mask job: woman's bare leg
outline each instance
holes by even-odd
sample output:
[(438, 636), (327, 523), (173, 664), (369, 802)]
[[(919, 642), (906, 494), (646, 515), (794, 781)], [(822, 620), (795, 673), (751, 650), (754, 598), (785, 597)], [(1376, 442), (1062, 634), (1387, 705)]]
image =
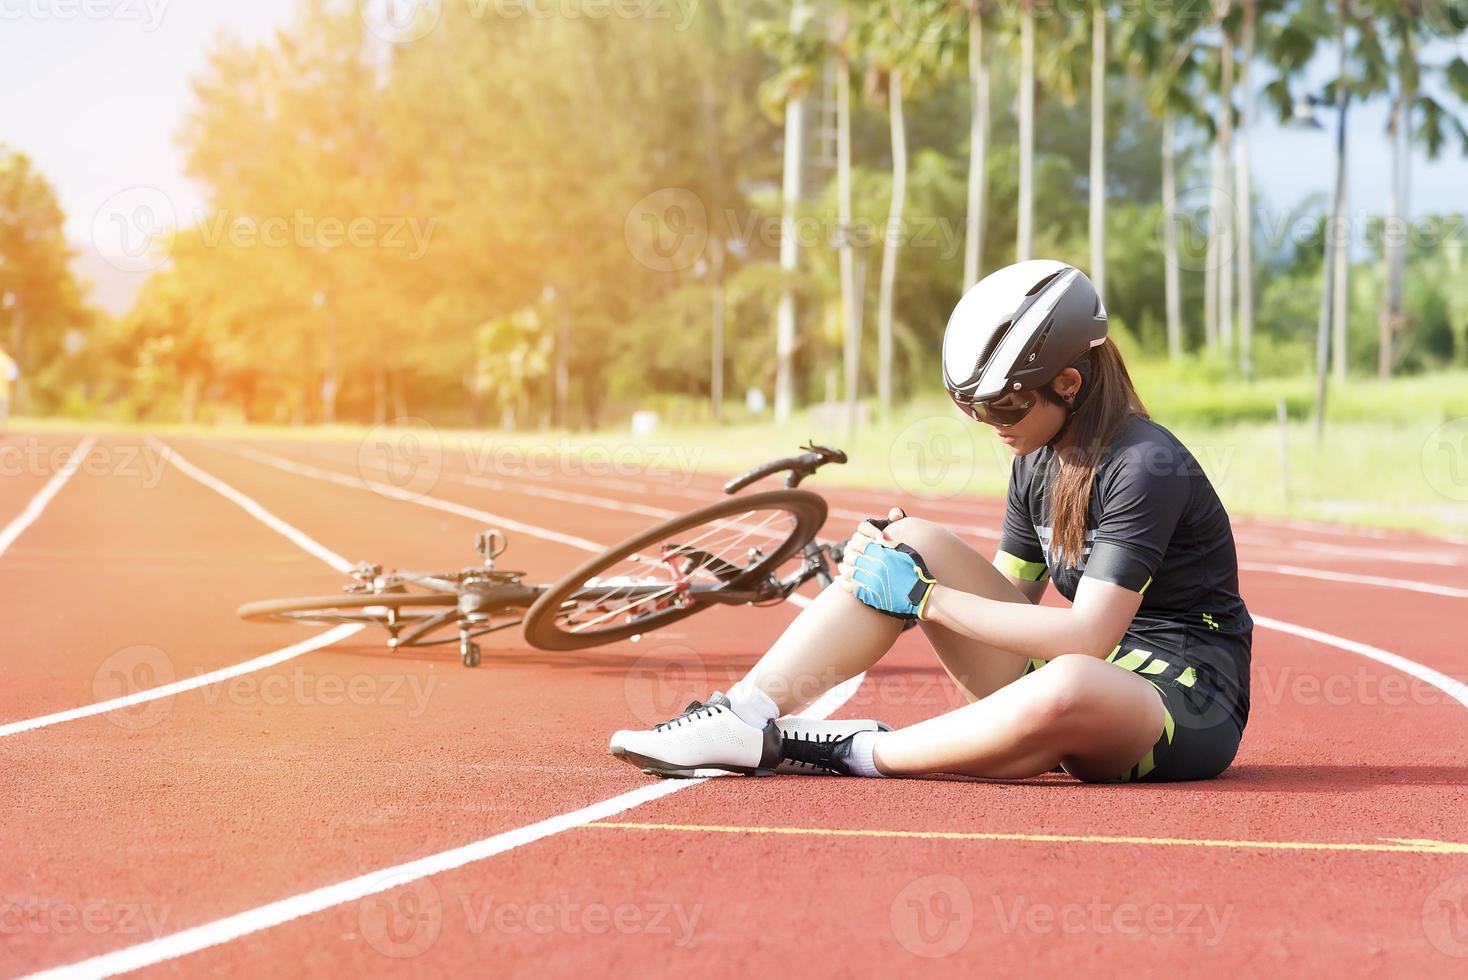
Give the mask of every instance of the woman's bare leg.
[[(873, 757), (882, 772), (893, 775), (961, 774), (992, 778), (1020, 778), (1050, 771), (1062, 760), (1074, 774), (1101, 779), (1116, 776), (1137, 762), (1162, 734), (1163, 708), (1156, 690), (1143, 678), (1096, 658), (1080, 655), (1059, 656), (1042, 670), (1022, 676), (1028, 658), (984, 644), (932, 623), (922, 623), (923, 630), (950, 676), (972, 704), (881, 737)], [(840, 589), (828, 588), (798, 617), (744, 680), (768, 694), (785, 714), (805, 704), (837, 684), (871, 667), (890, 649), (900, 630), (900, 623), (869, 608)], [(907, 517), (889, 525), (887, 534), (918, 551), (940, 582), (965, 591), (1015, 603), (1028, 601), (990, 562), (947, 529), (931, 521)]]
[(891, 775), (961, 774), (991, 778), (1021, 778), (1047, 772), (1063, 761), (1074, 775), (1098, 779), (1112, 778), (1133, 766), (1161, 736), (1165, 714), (1159, 694), (1146, 679), (1094, 657), (1070, 653), (969, 705), (881, 737), (874, 747), (874, 760), (881, 772)]
[[(803, 611), (748, 674), (743, 683), (752, 684), (773, 699), (783, 715), (809, 703), (834, 686), (870, 668), (890, 650), (900, 631), (901, 622), (870, 608), (838, 588), (827, 588)], [(905, 516), (887, 527), (890, 536), (917, 549), (939, 581), (963, 591), (1013, 602), (1028, 601), (989, 561), (947, 529), (930, 521)], [(922, 627), (943, 665), (971, 702), (1018, 678), (1028, 660), (963, 636), (936, 624), (924, 623)]]
[(774, 701), (782, 716), (810, 703), (838, 684), (868, 669), (890, 650), (901, 629), (900, 621), (871, 609), (839, 588), (827, 587), (796, 618), (740, 683), (758, 688)]
[[(1024, 603), (1029, 601), (991, 562), (944, 526), (921, 518), (906, 517), (887, 527), (888, 535), (918, 551), (940, 583), (961, 591), (1003, 601)], [(988, 695), (1018, 678), (1028, 664), (1028, 658), (981, 642), (934, 623), (923, 622), (920, 626), (947, 672), (967, 699), (972, 702)]]
[[(1155, 743), (1163, 728), (1163, 707), (1156, 689), (1144, 678), (1093, 657), (1072, 654), (1056, 658), (1043, 669), (1021, 677), (1028, 660), (928, 622), (921, 625), (953, 680), (974, 703), (882, 737), (873, 755), (882, 772), (910, 775), (952, 773), (998, 778), (1016, 778), (1049, 772), (1062, 760), (1074, 774), (1108, 779), (1130, 768)], [(929, 559), (930, 554), (943, 562), (944, 573), (933, 572), (944, 584), (990, 597), (1027, 601), (1001, 573), (944, 527), (910, 517), (892, 524), (887, 532)]]

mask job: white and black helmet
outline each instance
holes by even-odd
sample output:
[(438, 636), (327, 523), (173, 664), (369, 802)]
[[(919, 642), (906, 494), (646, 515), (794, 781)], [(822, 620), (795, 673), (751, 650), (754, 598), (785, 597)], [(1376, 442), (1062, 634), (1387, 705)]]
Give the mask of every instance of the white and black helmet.
[(1055, 260), (1030, 260), (999, 269), (982, 279), (964, 294), (948, 322), (943, 343), (943, 369), (945, 386), (960, 405), (994, 399), (1008, 392), (1041, 388), (1107, 337), (1107, 314), (1090, 280), (1077, 268)]

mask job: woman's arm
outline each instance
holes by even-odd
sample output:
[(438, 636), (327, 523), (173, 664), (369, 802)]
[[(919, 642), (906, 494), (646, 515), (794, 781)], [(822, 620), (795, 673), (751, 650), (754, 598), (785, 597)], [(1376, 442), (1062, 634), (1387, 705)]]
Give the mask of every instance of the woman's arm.
[(935, 586), (926, 606), (924, 619), (985, 643), (1029, 657), (1048, 660), (1066, 653), (1080, 653), (1104, 658), (1115, 648), (1142, 602), (1141, 594), (1115, 584), (1082, 576), (1073, 605), (1069, 608), (1019, 604), (994, 600), (939, 585)]
[(1048, 579), (1041, 579), (1037, 581), (1019, 578), (1007, 573), (1002, 572), (1007, 580), (1032, 604), (1038, 605), (1041, 601), (1046, 590)]
[[(937, 623), (963, 635), (1024, 656), (1048, 660), (1069, 652), (1105, 657), (1115, 648), (1142, 602), (1141, 592), (1084, 574), (1071, 607), (1044, 607), (1037, 604), (1045, 589), (1045, 580), (1020, 579), (1009, 572), (1002, 572), (1031, 603), (1025, 604), (995, 600), (935, 584), (920, 607), (922, 620)], [(888, 521), (862, 523), (846, 546), (835, 584), (870, 605), (874, 603), (859, 595), (855, 578), (857, 558), (873, 543), (889, 549), (898, 544), (885, 530)], [(906, 516), (899, 508), (889, 510), (889, 522)], [(907, 596), (906, 583), (895, 591)], [(890, 590), (877, 584), (876, 589), (884, 594)], [(873, 582), (882, 573), (873, 571)]]

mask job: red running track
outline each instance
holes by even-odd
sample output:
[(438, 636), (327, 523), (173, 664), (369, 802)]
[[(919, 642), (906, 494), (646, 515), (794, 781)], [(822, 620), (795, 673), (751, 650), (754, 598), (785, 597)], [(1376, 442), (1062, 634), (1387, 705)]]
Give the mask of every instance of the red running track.
[[(1185, 786), (1091, 787), (1058, 776), (1018, 783), (790, 778), (659, 784), (604, 754), (612, 728), (660, 719), (742, 673), (798, 609), (713, 610), (643, 640), (575, 654), (530, 650), (513, 630), (488, 638), (481, 668), (462, 669), (453, 650), (392, 653), (366, 633), (176, 696), (0, 737), (0, 974), (13, 975), (84, 962), (84, 975), (121, 968), (184, 975), (450, 974), (666, 973), (864, 976), (920, 968), (951, 974), (1080, 971), (1148, 976), (1289, 973), (1460, 976), (1468, 962), (1467, 703), (1468, 652), (1456, 627), (1468, 589), (1460, 542), (1426, 536), (1240, 520), (1245, 597), (1258, 617), (1316, 633), (1256, 632), (1253, 716), (1237, 764), (1219, 781)], [(314, 555), (174, 465), (143, 438), (107, 435), (0, 560), (8, 626), (0, 642), (2, 727), (252, 660), (322, 631), (239, 623), (232, 610), (251, 598), (333, 591), (340, 580), (319, 551), (404, 567), (461, 567), (482, 521), (350, 485), (382, 476), (349, 445), (170, 439), (182, 458), (320, 544)], [(447, 459), (429, 496), (553, 533), (512, 532), (508, 564), (549, 582), (588, 553), (572, 539), (608, 544), (717, 494), (718, 479), (504, 474)], [(909, 632), (839, 711), (908, 724), (957, 703), (919, 634)], [(1000, 503), (827, 488), (811, 481), (832, 502), (831, 538), (893, 501), (956, 527), (989, 552)], [(79, 436), (25, 435), (40, 462), (0, 481), (0, 528), (23, 510)], [(610, 799), (620, 811), (543, 836), (521, 830)], [(494, 839), (496, 852), (437, 871), (416, 862)], [(370, 881), (312, 901), (312, 892), (365, 877)], [(1362, 655), (1362, 649), (1408, 658), (1407, 669)]]

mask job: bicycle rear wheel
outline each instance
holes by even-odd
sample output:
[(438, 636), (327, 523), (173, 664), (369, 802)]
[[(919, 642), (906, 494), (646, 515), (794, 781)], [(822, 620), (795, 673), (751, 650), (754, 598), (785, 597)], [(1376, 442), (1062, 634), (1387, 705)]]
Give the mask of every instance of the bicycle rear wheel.
[(612, 547), (573, 570), (539, 597), (526, 615), (523, 634), (530, 645), (549, 650), (573, 650), (605, 644), (658, 629), (718, 602), (716, 592), (749, 587), (774, 571), (812, 540), (826, 518), (827, 504), (819, 495), (803, 490), (777, 490), (724, 500), (665, 522)]
[(334, 625), (353, 623), (383, 627), (394, 637), (401, 631), (422, 625), (436, 618), (445, 618), (444, 626), (453, 627), (453, 618), (445, 616), (457, 608), (457, 596), (452, 593), (393, 593), (389, 592), (265, 600), (248, 603), (238, 608), (238, 615), (247, 621), (296, 623), (310, 625)]

